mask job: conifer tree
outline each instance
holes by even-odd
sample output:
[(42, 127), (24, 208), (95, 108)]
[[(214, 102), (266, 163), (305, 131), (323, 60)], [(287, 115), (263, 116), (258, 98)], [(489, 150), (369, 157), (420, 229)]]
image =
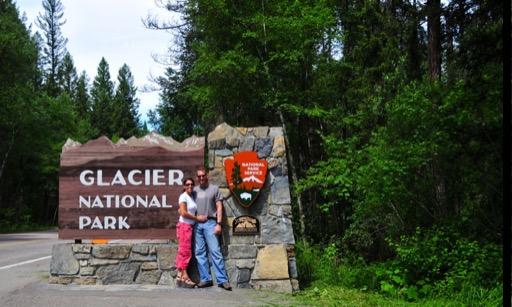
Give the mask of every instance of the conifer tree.
[(98, 137), (104, 135), (110, 138), (113, 134), (111, 129), (111, 125), (110, 121), (112, 117), (112, 103), (114, 95), (114, 85), (110, 77), (109, 66), (105, 58), (102, 58), (97, 71), (97, 75), (94, 79), (91, 91), (91, 125), (96, 130), (93, 137)]
[(74, 99), (75, 104), (75, 108), (80, 118), (89, 117), (90, 107), (89, 82), (89, 78), (84, 70), (78, 78), (76, 85), (76, 89)]
[(29, 104), (34, 94), (31, 85), (34, 78), (37, 61), (37, 48), (35, 42), (30, 38), (30, 34), (20, 18), (18, 10), (11, 0), (0, 0), (0, 7), (0, 83), (0, 204), (2, 208), (2, 194), (6, 193), (10, 198), (13, 191), (5, 189), (5, 184), (12, 184), (4, 181), (4, 176), (8, 171), (9, 162), (16, 156), (15, 152), (22, 144), (22, 132), (27, 128)]
[(75, 66), (74, 65), (73, 59), (69, 52), (67, 52), (63, 59), (62, 64), (59, 68), (58, 77), (59, 84), (59, 88), (64, 92), (68, 93), (70, 97), (74, 97), (77, 88), (77, 84), (78, 78)]
[(60, 0), (43, 0), (44, 14), (39, 14), (36, 21), (36, 25), (43, 31), (44, 42), (42, 55), (44, 68), (44, 87), (47, 93), (52, 97), (57, 97), (60, 92), (58, 84), (58, 75), (59, 69), (63, 62), (64, 57), (66, 53), (66, 47), (67, 39), (63, 37), (61, 27), (65, 24), (66, 20), (62, 20), (64, 13), (64, 8)]
[(136, 95), (137, 88), (134, 85), (134, 79), (128, 65), (124, 64), (119, 70), (118, 75), (118, 84), (112, 106), (112, 124), (111, 129), (115, 135), (125, 138), (128, 138), (132, 136), (137, 136), (139, 131), (139, 118), (138, 109), (140, 102)]

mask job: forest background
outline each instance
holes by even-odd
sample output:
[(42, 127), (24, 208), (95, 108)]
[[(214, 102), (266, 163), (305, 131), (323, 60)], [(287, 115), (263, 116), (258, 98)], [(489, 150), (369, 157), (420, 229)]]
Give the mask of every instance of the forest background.
[[(148, 114), (150, 124), (160, 133), (180, 141), (193, 134), (205, 136), (223, 121), (232, 126), (284, 126), (287, 146), (300, 284), (309, 300), (328, 305), (348, 293), (337, 288), (349, 289), (352, 297), (361, 302), (360, 293), (375, 293), (399, 300), (437, 304), (496, 306), (502, 303), (503, 281), (509, 280), (510, 270), (503, 271), (503, 241), (510, 229), (504, 229), (504, 194), (504, 165), (510, 165), (504, 145), (504, 131), (510, 141), (510, 131), (503, 128), (505, 112), (511, 101), (503, 99), (503, 62), (504, 40), (510, 42), (510, 32), (503, 32), (503, 2), (494, 0), (459, 0), (444, 2), (437, 0), (384, 0), (378, 1), (316, 0), (312, 1), (156, 0), (155, 5), (180, 14), (181, 20), (170, 21), (150, 15), (143, 21), (146, 28), (169, 31), (168, 69), (154, 80), (163, 90), (158, 107)], [(104, 135), (114, 140), (147, 134), (147, 123), (141, 123), (132, 72), (126, 64), (119, 69), (116, 83), (111, 80), (107, 59), (103, 58), (92, 81), (84, 72), (78, 74), (60, 29), (65, 12), (59, 0), (42, 0), (44, 9), (36, 23), (38, 30), (28, 28), (14, 0), (0, 0), (0, 231), (16, 231), (56, 225), (58, 213), (58, 180), (61, 148), (68, 138), (82, 142)]]

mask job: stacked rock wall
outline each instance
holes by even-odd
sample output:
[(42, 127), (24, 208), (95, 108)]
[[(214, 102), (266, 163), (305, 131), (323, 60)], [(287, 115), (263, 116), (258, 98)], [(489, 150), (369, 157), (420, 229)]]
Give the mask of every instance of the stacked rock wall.
[(174, 266), (177, 250), (176, 244), (159, 241), (149, 241), (145, 243), (99, 244), (57, 244), (53, 246), (50, 271), (51, 275), (50, 283), (55, 284), (97, 285), (120, 284), (137, 284), (160, 285), (175, 287), (173, 279), (176, 275), (176, 270)]
[[(257, 289), (263, 289), (286, 292), (298, 291), (298, 286), (295, 255), (295, 243), (292, 225), (292, 215), (285, 142), (282, 127), (233, 128), (226, 124), (222, 124), (209, 134), (207, 139), (209, 163), (209, 174), (210, 182), (219, 186), (223, 195), (225, 215), (223, 222), (223, 252), (230, 281), (238, 287), (253, 287)], [(224, 161), (228, 159), (232, 159), (234, 154), (245, 151), (253, 151), (258, 153), (258, 158), (267, 160), (268, 170), (265, 183), (258, 197), (249, 208), (242, 207), (229, 190), (225, 172)], [(256, 217), (260, 222), (260, 233), (253, 235), (232, 235), (233, 221), (237, 216), (248, 215)]]

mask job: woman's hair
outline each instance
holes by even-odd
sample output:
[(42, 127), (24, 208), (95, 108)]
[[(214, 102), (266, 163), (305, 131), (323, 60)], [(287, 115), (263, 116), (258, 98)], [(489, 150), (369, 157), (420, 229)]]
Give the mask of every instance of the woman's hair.
[(188, 177), (183, 181), (185, 185), (187, 181), (191, 181), (195, 186), (195, 182), (193, 178), (189, 177)]

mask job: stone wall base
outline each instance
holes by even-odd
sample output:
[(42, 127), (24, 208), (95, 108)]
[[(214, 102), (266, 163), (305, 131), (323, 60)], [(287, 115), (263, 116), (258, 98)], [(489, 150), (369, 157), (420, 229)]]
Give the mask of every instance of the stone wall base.
[[(172, 243), (104, 244), (57, 244), (53, 246), (49, 284), (72, 285), (98, 285), (121, 284), (159, 285), (176, 288), (175, 278), (177, 274), (175, 263), (177, 252), (177, 243)], [(291, 293), (299, 290), (297, 280), (293, 273), (291, 279), (288, 270), (273, 270), (281, 263), (286, 268), (291, 262), (286, 256), (286, 249), (282, 244), (274, 247), (263, 247), (259, 257), (250, 253), (247, 258), (230, 259), (226, 254), (225, 264), (232, 286), (240, 288), (247, 288)], [(194, 282), (199, 283), (199, 275), (195, 258), (192, 257), (188, 270), (188, 274)], [(254, 254), (258, 254), (257, 248)], [(215, 279), (212, 273), (215, 284)]]
[[(141, 284), (164, 285), (172, 287), (176, 287), (174, 279), (178, 273), (174, 265), (177, 252), (177, 245), (173, 243), (145, 243), (140, 244), (58, 244), (53, 246), (50, 270), (50, 283), (55, 284), (97, 285), (120, 284)], [(195, 278), (198, 274), (193, 262), (190, 271)]]

